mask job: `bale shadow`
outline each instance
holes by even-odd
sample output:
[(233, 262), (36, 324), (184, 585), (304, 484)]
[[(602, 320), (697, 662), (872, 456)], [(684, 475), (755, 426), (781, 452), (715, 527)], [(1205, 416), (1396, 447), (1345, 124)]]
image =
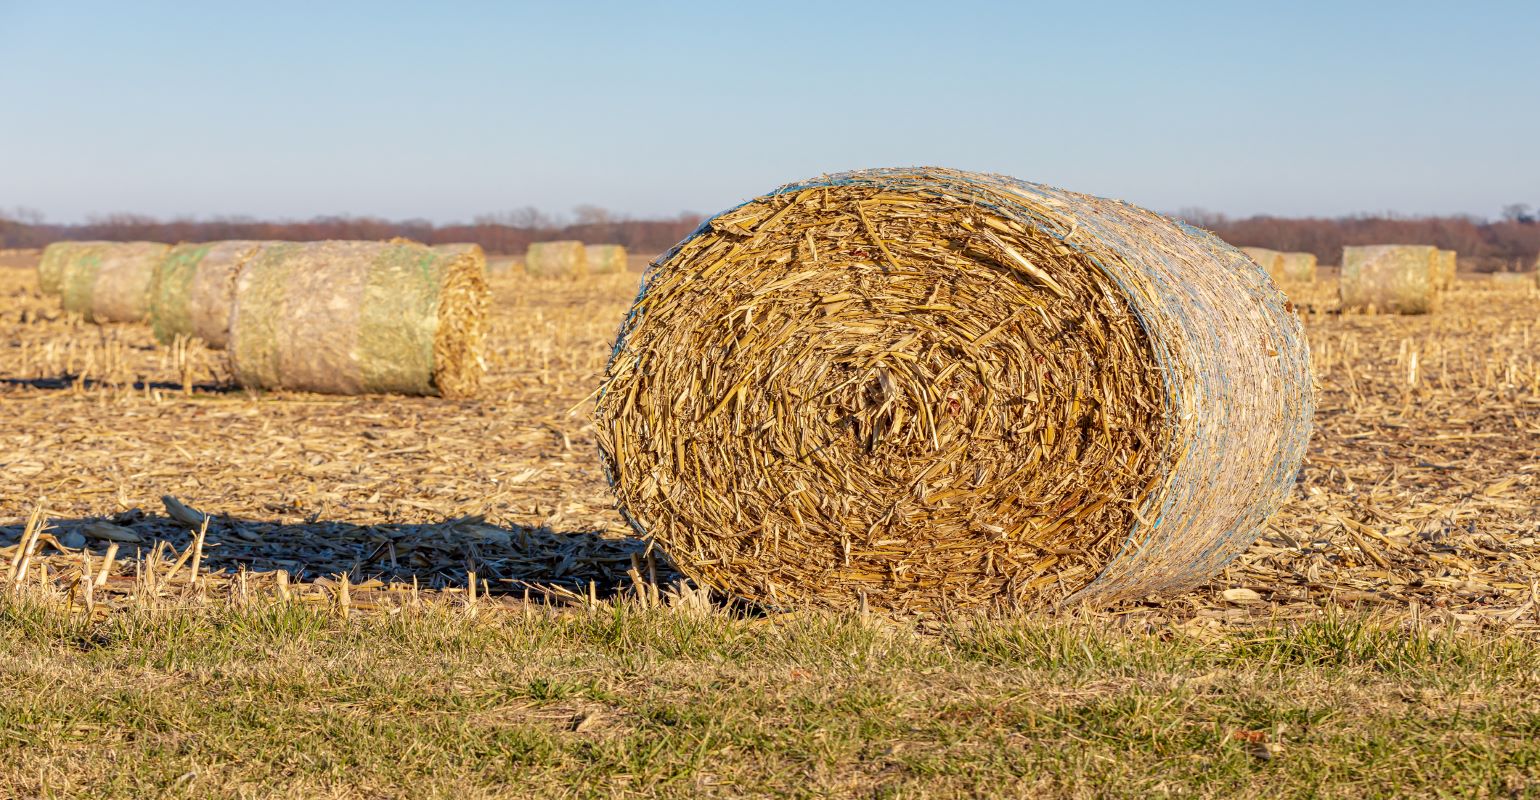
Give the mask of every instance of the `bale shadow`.
[[(375, 579), (385, 583), (415, 583), (424, 589), (464, 588), (472, 571), (481, 587), (495, 594), (572, 594), (608, 597), (634, 584), (630, 571), (638, 564), (643, 577), (665, 587), (681, 577), (656, 550), (649, 556), (646, 542), (636, 538), (607, 536), (599, 531), (556, 531), (543, 527), (489, 525), (477, 516), (426, 524), (361, 524), (319, 520), (291, 522), (210, 515), (200, 567), (209, 574), (285, 572), (295, 581), (306, 582), (346, 576), (355, 584)], [(49, 518), (47, 531), (69, 548), (83, 546), (98, 557), (117, 539), (117, 558), (144, 559), (163, 542), (181, 553), (194, 543), (195, 527), (168, 516), (150, 515), (136, 509), (110, 517)], [(0, 525), (0, 548), (19, 542), (24, 524)], [(52, 545), (44, 543), (38, 553), (53, 553)]]
[[(174, 392), (180, 392), (187, 388), (182, 384), (169, 381), (136, 381), (131, 384), (119, 384), (88, 377), (83, 378), (79, 375), (67, 373), (54, 377), (20, 378), (0, 377), (0, 385), (49, 391), (70, 390), (78, 387), (89, 390), (108, 388), (131, 388), (136, 391), (156, 390)], [(207, 394), (231, 394), (243, 391), (241, 387), (231, 383), (194, 383), (189, 391)]]

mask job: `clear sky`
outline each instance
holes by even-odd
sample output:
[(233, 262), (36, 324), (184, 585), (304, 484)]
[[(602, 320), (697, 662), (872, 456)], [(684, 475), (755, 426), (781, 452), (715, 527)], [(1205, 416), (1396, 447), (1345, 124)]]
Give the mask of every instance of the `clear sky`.
[(1506, 203), (1540, 204), (1540, 2), (1393, 3), (967, 2), (570, 2), (564, 3), (134, 2), (0, 1), (0, 208), (31, 207), (56, 222), (121, 211), (169, 216), (366, 214), (447, 222), (526, 205), (557, 213), (588, 203), (639, 216), (714, 211), (789, 181), (859, 167), (929, 164), (1000, 172), (1172, 211), (1191, 206), (1234, 214), (1461, 213), (1495, 216)]

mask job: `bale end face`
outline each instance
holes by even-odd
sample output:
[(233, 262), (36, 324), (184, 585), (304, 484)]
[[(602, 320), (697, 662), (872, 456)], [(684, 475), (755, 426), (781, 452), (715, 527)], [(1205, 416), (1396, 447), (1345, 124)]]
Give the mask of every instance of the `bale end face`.
[(490, 298), (486, 280), (487, 268), (485, 254), (479, 246), (444, 249), (435, 269), (440, 272), (436, 328), (433, 345), (434, 356), (433, 385), (441, 396), (448, 398), (468, 398), (478, 393), (485, 370), (484, 354)]

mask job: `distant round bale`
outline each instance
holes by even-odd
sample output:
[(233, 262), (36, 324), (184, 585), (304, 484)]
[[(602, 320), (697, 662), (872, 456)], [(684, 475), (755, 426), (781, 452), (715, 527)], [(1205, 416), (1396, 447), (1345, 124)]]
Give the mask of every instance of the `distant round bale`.
[(531, 276), (540, 277), (556, 277), (577, 278), (586, 277), (589, 273), (585, 248), (580, 241), (561, 241), (537, 242), (529, 245), (524, 261), (526, 273)]
[(250, 388), (287, 389), (339, 394), (388, 393), (466, 397), (476, 393), (484, 369), (482, 353), (488, 297), (483, 265), (472, 252), (441, 252), (416, 243), (331, 241), (312, 243), (271, 243), (260, 250), (239, 270), (232, 308), (228, 356), (237, 383)]
[(1306, 252), (1283, 252), (1280, 259), (1279, 272), (1274, 278), (1282, 281), (1296, 283), (1312, 283), (1316, 281), (1318, 260), (1315, 254)]
[(1292, 488), (1309, 434), (1313, 407), (1308, 353), (1300, 321), (1271, 280), (1242, 253), (1200, 230), (1130, 205), (994, 175), (916, 168), (845, 173), (790, 185), (714, 217), (652, 266), (622, 327), (597, 400), (595, 429), (605, 469), (625, 518), (698, 584), (767, 605), (936, 609), (1108, 602), (1195, 586), (1249, 546)]
[(1490, 283), (1492, 288), (1504, 291), (1529, 291), (1537, 286), (1537, 273), (1499, 272), (1491, 274)]
[(1341, 304), (1344, 310), (1375, 310), (1386, 313), (1407, 314), (1431, 313), (1437, 310), (1435, 247), (1419, 245), (1372, 245), (1344, 248), (1340, 289)]
[(624, 273), (627, 268), (627, 252), (625, 246), (609, 244), (594, 244), (584, 246), (586, 264), (590, 274), (617, 274)]
[(1284, 254), (1275, 250), (1257, 247), (1245, 247), (1239, 249), (1276, 281), (1281, 279)]
[(151, 289), (156, 269), (171, 246), (165, 244), (148, 242), (107, 242), (74, 251), (66, 263), (60, 279), (62, 306), (67, 311), (78, 313), (90, 322), (143, 322), (148, 315)]
[(212, 348), (223, 349), (229, 338), (230, 312), (237, 276), (241, 268), (265, 243), (257, 241), (230, 240), (204, 243), (184, 243), (171, 248), (158, 267), (152, 284), (149, 315), (151, 327), (156, 339), (162, 343), (170, 343), (180, 336), (198, 337)]
[(49, 244), (44, 248), (37, 268), (40, 291), (44, 294), (57, 295), (61, 293), (63, 275), (69, 262), (78, 257), (84, 257), (87, 252), (94, 248), (109, 243), (98, 241), (62, 241)]

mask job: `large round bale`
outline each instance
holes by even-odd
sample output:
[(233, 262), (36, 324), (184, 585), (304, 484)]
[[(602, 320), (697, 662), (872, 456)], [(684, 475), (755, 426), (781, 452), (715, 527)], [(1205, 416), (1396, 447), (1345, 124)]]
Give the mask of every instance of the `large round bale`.
[(197, 337), (216, 349), (225, 348), (229, 337), (230, 312), (237, 276), (241, 268), (265, 243), (256, 241), (230, 240), (216, 242), (179, 244), (170, 250), (157, 268), (151, 290), (149, 317), (156, 340), (169, 344), (179, 336)]
[(108, 243), (99, 241), (62, 241), (47, 245), (43, 250), (37, 267), (39, 287), (40, 291), (45, 294), (56, 295), (61, 293), (63, 275), (69, 263), (78, 258), (84, 258), (95, 248)]
[(483, 370), (482, 352), (488, 297), (482, 266), (471, 252), (445, 253), (415, 243), (330, 241), (313, 243), (272, 243), (259, 250), (239, 271), (232, 308), (228, 351), (231, 370), (239, 384), (253, 388), (278, 388), (341, 394), (386, 393), (464, 397), (476, 393)]
[(1269, 278), (1240, 252), (1202, 231), (1130, 205), (998, 176), (919, 168), (852, 172), (784, 187), (709, 220), (650, 269), (617, 341), (597, 402), (596, 426), (603, 462), (625, 518), (699, 584), (772, 606), (813, 605), (934, 609), (976, 606), (1030, 607), (1066, 601), (1097, 603), (1194, 586), (1247, 547), (1292, 487), (1310, 430), (1312, 407), (1308, 353), (1300, 322)]
[(1313, 253), (1303, 252), (1280, 252), (1279, 271), (1275, 278), (1281, 281), (1295, 283), (1315, 283), (1317, 275), (1318, 259)]
[(1458, 268), (1458, 258), (1457, 251), (1438, 249), (1435, 252), (1435, 289), (1440, 290), (1448, 290), (1453, 288), (1456, 280)]
[(140, 322), (146, 319), (149, 309), (151, 288), (157, 267), (171, 246), (165, 244), (148, 242), (128, 242), (124, 243), (103, 243), (78, 251), (67, 261), (60, 280), (62, 305), (65, 310), (81, 314), (86, 320), (94, 322)]
[(627, 266), (627, 252), (625, 246), (610, 244), (585, 245), (585, 261), (590, 274), (616, 274), (625, 273)]
[(586, 277), (589, 273), (584, 244), (578, 241), (549, 241), (529, 244), (524, 261), (526, 274), (537, 277), (556, 277), (577, 278)]
[(1259, 247), (1244, 247), (1240, 250), (1276, 281), (1281, 279), (1284, 254), (1278, 251)]
[(1435, 247), (1419, 245), (1373, 245), (1343, 248), (1340, 296), (1343, 310), (1375, 310), (1388, 313), (1407, 314), (1431, 313), (1437, 309), (1438, 297), (1435, 287)]

